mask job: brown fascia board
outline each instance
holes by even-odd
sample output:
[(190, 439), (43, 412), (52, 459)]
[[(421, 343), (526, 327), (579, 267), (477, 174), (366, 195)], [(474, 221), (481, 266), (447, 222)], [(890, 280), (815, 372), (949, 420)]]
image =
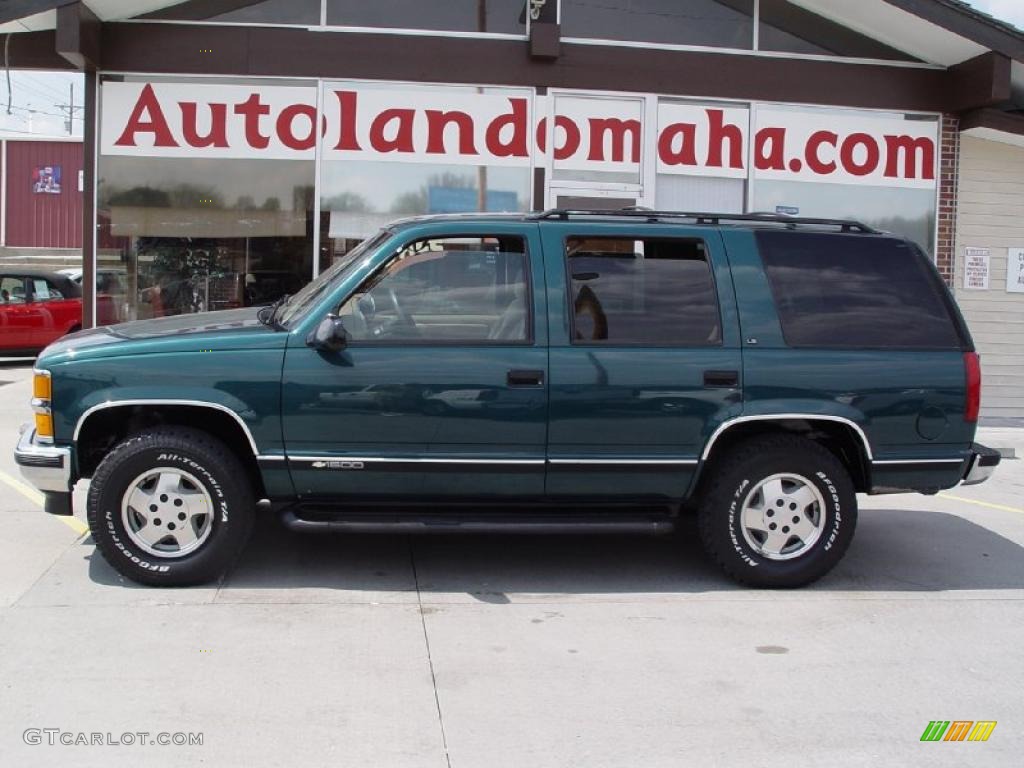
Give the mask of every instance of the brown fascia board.
[(1014, 135), (1024, 136), (1024, 116), (1008, 113), (998, 109), (989, 108), (976, 110), (961, 116), (959, 128), (961, 132), (976, 128), (985, 128)]
[(315, 31), (293, 28), (127, 23), (108, 22), (102, 25), (103, 68), (107, 71), (179, 75), (199, 74), (250, 77), (264, 76), (464, 83), (470, 71), (472, 83), (529, 87), (556, 87), (702, 97), (791, 102), (894, 110), (945, 111), (951, 90), (949, 73), (940, 69), (722, 53), (561, 43), (561, 55), (554, 62), (531, 58), (527, 41)]
[(1002, 54), (990, 52), (949, 68), (950, 90), (948, 94), (948, 111), (959, 112), (989, 107), (1005, 103), (1011, 100), (1011, 60)]
[(55, 39), (57, 53), (62, 56), (78, 69), (98, 69), (100, 64), (100, 46), (101, 22), (91, 10), (83, 2), (75, 2), (61, 7), (57, 10), (57, 21)]
[(890, 5), (905, 11), (1012, 59), (1024, 62), (1024, 33), (1012, 26), (985, 14), (958, 0), (884, 0)]
[[(72, 64), (65, 58), (56, 52), (55, 30), (44, 30), (32, 32), (11, 33), (9, 40), (8, 61), (11, 69), (57, 70), (64, 70), (73, 69)], [(2, 52), (0, 52), (0, 61), (2, 61)]]

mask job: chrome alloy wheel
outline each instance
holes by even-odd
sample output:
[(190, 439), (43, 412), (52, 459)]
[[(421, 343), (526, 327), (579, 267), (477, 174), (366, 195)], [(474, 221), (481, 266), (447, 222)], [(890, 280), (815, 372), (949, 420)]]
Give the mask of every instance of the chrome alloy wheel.
[(206, 541), (212, 530), (214, 504), (208, 492), (194, 476), (177, 468), (161, 467), (146, 471), (130, 483), (123, 497), (121, 506), (122, 522), (132, 542), (148, 554), (163, 558), (178, 558), (196, 550)]
[(747, 544), (758, 554), (770, 560), (782, 561), (796, 558), (807, 552), (820, 538), (824, 524), (825, 501), (820, 491), (811, 481), (799, 475), (783, 473), (773, 475), (763, 480), (748, 493), (741, 508), (741, 529)]

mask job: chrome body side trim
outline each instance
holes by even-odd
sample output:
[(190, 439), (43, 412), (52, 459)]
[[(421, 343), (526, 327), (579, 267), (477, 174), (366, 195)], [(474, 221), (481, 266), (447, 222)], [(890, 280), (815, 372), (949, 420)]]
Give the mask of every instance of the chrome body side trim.
[(889, 460), (875, 460), (871, 463), (876, 466), (897, 465), (935, 464), (962, 464), (965, 458), (950, 458), (948, 459), (911, 459)]
[(287, 455), (288, 461), (312, 462), (328, 461), (373, 463), (382, 464), (453, 464), (476, 465), (544, 465), (544, 459), (499, 459), (424, 457), (375, 457), (340, 455), (326, 455)]
[(706, 460), (715, 442), (725, 431), (734, 426), (741, 423), (756, 421), (777, 421), (788, 420), (827, 421), (840, 423), (852, 428), (858, 436), (861, 442), (868, 460), (873, 462), (873, 455), (869, 440), (861, 427), (848, 418), (824, 414), (794, 413), (780, 413), (778, 414), (762, 414), (736, 417), (728, 420), (719, 426), (710, 437), (701, 456), (701, 462)]
[(113, 407), (145, 405), (167, 405), (188, 406), (208, 408), (223, 412), (231, 416), (243, 429), (254, 455), (259, 456), (258, 447), (248, 426), (236, 412), (224, 405), (207, 401), (195, 400), (161, 399), (132, 399), (124, 400), (107, 401), (93, 406), (85, 411), (78, 420), (72, 439), (77, 443), (83, 425), (90, 415), (98, 411)]
[(650, 458), (633, 459), (603, 458), (548, 458), (547, 463), (553, 465), (584, 465), (605, 466), (609, 465), (618, 466), (649, 466), (653, 465), (676, 466), (690, 466), (698, 464), (698, 459), (694, 458), (679, 459), (659, 458)]

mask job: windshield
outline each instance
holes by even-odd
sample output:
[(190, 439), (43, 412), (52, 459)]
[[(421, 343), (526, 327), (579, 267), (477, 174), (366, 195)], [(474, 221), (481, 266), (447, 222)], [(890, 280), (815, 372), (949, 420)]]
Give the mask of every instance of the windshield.
[(392, 234), (387, 230), (381, 230), (375, 235), (365, 240), (337, 261), (333, 265), (304, 287), (279, 308), (276, 314), (276, 321), (283, 326), (288, 326), (291, 321), (303, 313), (330, 287), (336, 284), (339, 278), (362, 256), (374, 248)]

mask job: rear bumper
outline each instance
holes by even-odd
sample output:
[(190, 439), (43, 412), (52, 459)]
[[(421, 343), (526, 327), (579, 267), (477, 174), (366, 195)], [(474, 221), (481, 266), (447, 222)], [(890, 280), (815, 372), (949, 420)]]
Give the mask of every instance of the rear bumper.
[(962, 481), (962, 485), (974, 485), (987, 481), (1001, 461), (999, 452), (975, 442), (972, 446), (972, 454), (970, 458)]
[(29, 427), (23, 429), (14, 453), (14, 459), (25, 479), (44, 494), (61, 493), (67, 494), (71, 491), (72, 479), (71, 465), (72, 461), (71, 448), (40, 444), (35, 441), (35, 428)]

